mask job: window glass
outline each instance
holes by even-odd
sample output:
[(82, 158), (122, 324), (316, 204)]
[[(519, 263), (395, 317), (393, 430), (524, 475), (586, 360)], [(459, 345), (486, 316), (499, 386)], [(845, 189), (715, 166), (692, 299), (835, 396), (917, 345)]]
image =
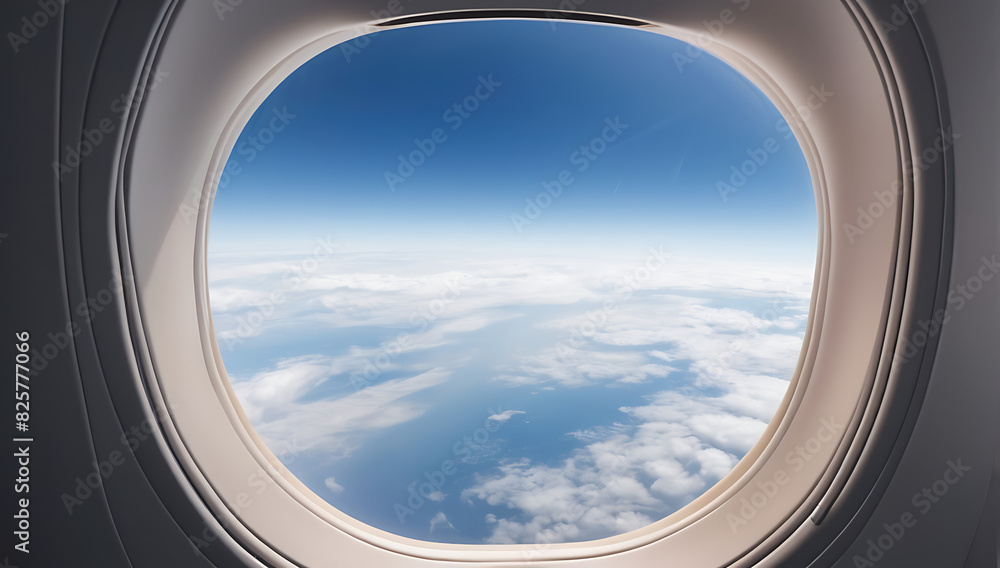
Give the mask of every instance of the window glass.
[(240, 135), (222, 175), (212, 210), (209, 246), (210, 299), (218, 345), (241, 406), (269, 449), (316, 495), (364, 523), (409, 538), (450, 543), (573, 543), (616, 535), (648, 525), (683, 507), (726, 475), (757, 441), (785, 395), (802, 346), (812, 288), (817, 232), (815, 197), (803, 153), (775, 106), (746, 77), (694, 46), (649, 31), (580, 23), (504, 20), (443, 23), (382, 31), (333, 47), (297, 69), (261, 105)]

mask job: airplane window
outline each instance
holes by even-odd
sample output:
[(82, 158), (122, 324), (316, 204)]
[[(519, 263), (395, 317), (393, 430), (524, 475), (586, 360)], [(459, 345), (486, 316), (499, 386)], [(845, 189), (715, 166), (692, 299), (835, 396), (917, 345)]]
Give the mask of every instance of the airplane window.
[(389, 533), (426, 541), (466, 544), (578, 542), (618, 535), (644, 527), (682, 508), (726, 476), (760, 438), (786, 393), (800, 354), (809, 311), (817, 244), (816, 203), (806, 161), (786, 121), (759, 88), (720, 60), (678, 40), (637, 29), (553, 21), (494, 20), (441, 23), (380, 31), (332, 47), (299, 68), (273, 91), (242, 130), (219, 180), (211, 216), (208, 260), (211, 309), (218, 345), (243, 412), (267, 446), (310, 491), (348, 515)]

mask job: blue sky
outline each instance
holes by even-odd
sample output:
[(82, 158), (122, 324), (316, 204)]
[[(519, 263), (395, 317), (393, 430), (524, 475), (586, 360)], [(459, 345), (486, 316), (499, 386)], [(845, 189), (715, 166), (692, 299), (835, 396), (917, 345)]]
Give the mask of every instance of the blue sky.
[[(352, 245), (394, 247), (400, 239), (466, 240), (471, 235), (494, 244), (555, 246), (584, 239), (599, 245), (614, 239), (668, 238), (718, 244), (737, 234), (740, 242), (728, 242), (735, 255), (754, 245), (785, 243), (779, 254), (811, 255), (815, 251), (799, 245), (799, 236), (815, 227), (814, 205), (805, 162), (772, 103), (745, 78), (706, 53), (680, 70), (671, 55), (684, 48), (682, 42), (650, 32), (573, 23), (482, 21), (423, 26), (380, 32), (359, 54), (334, 47), (299, 68), (275, 90), (247, 126), (237, 148), (269, 125), (275, 108), (296, 116), (261, 152), (232, 155), (241, 170), (217, 196), (216, 210), (232, 213), (213, 217), (219, 238), (308, 238), (318, 230), (333, 227)], [(538, 220), (518, 233), (510, 216), (525, 211), (526, 203), (566, 169), (574, 176), (573, 183)], [(724, 202), (716, 186), (771, 137), (780, 149)], [(398, 171), (399, 157), (417, 150), (413, 141), (427, 139), (440, 127), (447, 139), (392, 192), (384, 173)], [(581, 172), (583, 156), (573, 154), (601, 134), (609, 118), (629, 127)], [(452, 106), (475, 94), (481, 76), (500, 84), (463, 120)], [(289, 235), (287, 218), (296, 216), (296, 229)]]
[[(214, 324), (233, 387), (256, 429), (294, 474), (323, 499), (372, 526), (411, 538), (462, 543), (518, 543), (591, 540), (637, 529), (683, 506), (725, 475), (757, 439), (780, 402), (798, 357), (807, 318), (816, 243), (816, 211), (809, 175), (801, 152), (768, 98), (739, 74), (706, 53), (679, 70), (672, 56), (686, 45), (646, 31), (547, 21), (475, 21), (381, 31), (359, 49), (332, 48), (296, 70), (263, 103), (240, 137), (213, 205), (209, 273)], [(724, 199), (719, 190), (740, 167), (754, 171)]]

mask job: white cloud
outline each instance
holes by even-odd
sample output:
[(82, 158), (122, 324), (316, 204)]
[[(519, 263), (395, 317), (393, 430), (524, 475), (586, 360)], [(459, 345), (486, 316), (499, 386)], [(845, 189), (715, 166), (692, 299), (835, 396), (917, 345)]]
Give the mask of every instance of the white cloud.
[(563, 344), (522, 358), (496, 378), (512, 385), (540, 383), (569, 387), (606, 383), (636, 382), (666, 377), (684, 367), (694, 378), (686, 387), (661, 391), (647, 397), (647, 404), (620, 408), (627, 420), (568, 433), (585, 445), (557, 464), (512, 459), (493, 473), (478, 475), (475, 485), (463, 492), (463, 498), (500, 508), (489, 523), (491, 543), (565, 542), (602, 538), (638, 528), (678, 510), (724, 477), (759, 439), (785, 393), (802, 345), (801, 335), (787, 333), (804, 328), (808, 297), (780, 296), (775, 308), (765, 304), (759, 313), (716, 305), (707, 297), (657, 292), (621, 301), (610, 315), (567, 349), (572, 334), (594, 319), (584, 313), (545, 324), (562, 333)]
[(602, 425), (572, 432), (571, 431), (568, 435), (585, 442), (590, 442), (626, 432), (633, 427), (625, 424), (615, 423), (610, 426), (606, 426)]
[(271, 407), (263, 416), (281, 415), (271, 420), (260, 420), (253, 425), (272, 449), (291, 443), (296, 448), (303, 451), (317, 450), (329, 453), (333, 457), (341, 457), (349, 454), (359, 444), (364, 433), (401, 424), (422, 416), (428, 409), (427, 405), (405, 400), (409, 395), (441, 384), (448, 379), (450, 372), (442, 369), (433, 369), (409, 378), (392, 380), (368, 387), (338, 399), (324, 399), (301, 403), (297, 402), (283, 404), (278, 408)]
[(340, 493), (344, 491), (344, 487), (336, 482), (334, 477), (329, 477), (324, 480), (324, 483), (329, 490), (334, 493)]
[(255, 306), (266, 301), (267, 297), (267, 293), (263, 291), (253, 290), (235, 286), (226, 286), (211, 289), (210, 297), (212, 313), (227, 312), (231, 312)]
[(448, 528), (454, 530), (454, 526), (448, 521), (447, 517), (444, 512), (439, 512), (430, 520), (430, 533), (432, 533), (438, 528), (443, 526)]
[[(274, 368), (233, 383), (238, 396), (253, 424), (273, 449), (280, 445), (342, 457), (364, 442), (366, 433), (411, 421), (431, 410), (408, 396), (442, 384), (461, 363), (452, 360), (447, 368), (404, 368), (397, 354), (427, 351), (466, 340), (470, 333), (521, 317), (537, 322), (538, 336), (550, 338), (495, 369), (494, 382), (511, 386), (537, 385), (531, 392), (604, 385), (619, 387), (659, 380), (674, 386), (648, 396), (644, 403), (621, 408), (620, 420), (567, 433), (582, 445), (567, 457), (554, 461), (507, 458), (497, 469), (477, 472), (475, 484), (460, 496), (497, 508), (485, 517), (493, 543), (578, 541), (618, 534), (641, 527), (680, 508), (727, 474), (761, 435), (787, 389), (801, 349), (811, 290), (812, 267), (763, 266), (759, 263), (724, 263), (674, 258), (627, 297), (620, 296), (620, 276), (636, 269), (636, 260), (473, 258), (454, 265), (435, 260), (343, 255), (322, 264), (316, 274), (299, 287), (287, 291), (287, 300), (253, 332), (272, 337), (281, 326), (309, 326), (317, 331), (374, 325), (407, 336), (408, 341), (379, 373), (413, 371), (404, 378), (381, 382), (337, 399), (305, 400), (325, 381), (359, 372), (385, 351), (385, 345), (355, 345), (336, 357), (313, 355), (282, 360)], [(211, 273), (213, 313), (220, 338), (234, 331), (241, 310), (250, 309), (283, 283), (283, 274), (297, 263), (256, 258), (242, 267), (236, 260)], [(431, 520), (431, 532), (452, 526), (442, 511)], [(507, 410), (489, 418), (502, 424), (524, 411)], [(614, 303), (595, 324), (593, 312)], [(428, 500), (442, 503), (447, 496), (438, 490)], [(344, 489), (330, 477), (326, 486), (334, 492)], [(559, 315), (540, 320), (538, 307)]]
[(665, 378), (676, 368), (660, 364), (649, 362), (647, 356), (640, 352), (618, 352), (577, 349), (564, 345), (549, 348), (533, 356), (524, 357), (516, 368), (501, 369), (501, 373), (493, 379), (513, 385), (537, 384), (554, 382), (566, 387), (579, 387), (601, 382), (642, 383), (652, 378)]
[[(469, 500), (480, 499), (493, 506), (505, 506), (521, 512), (513, 518), (504, 518), (495, 513), (492, 533), (486, 542), (501, 544), (529, 542), (555, 542), (585, 540), (595, 534), (606, 535), (608, 531), (622, 532), (639, 528), (654, 520), (642, 511), (652, 512), (659, 501), (643, 485), (631, 477), (618, 473), (612, 464), (595, 462), (591, 454), (582, 454), (568, 460), (561, 468), (532, 464), (527, 459), (501, 465), (499, 477), (481, 478), (474, 487), (463, 491), (463, 498)], [(526, 521), (516, 520), (526, 516)]]
[(235, 379), (233, 387), (244, 410), (251, 422), (256, 424), (269, 418), (270, 413), (286, 411), (291, 403), (309, 392), (339, 370), (333, 359), (317, 356), (288, 358), (279, 362), (274, 369), (261, 372), (249, 379), (243, 380)]
[(558, 464), (535, 463), (527, 459), (507, 461), (492, 475), (477, 474), (476, 484), (462, 492), (466, 501), (480, 500), (492, 506), (506, 508), (496, 512), (487, 543), (565, 542), (597, 539), (637, 529), (669, 514), (692, 500), (726, 475), (761, 434), (766, 424), (755, 419), (731, 414), (709, 397), (695, 398), (667, 391), (651, 397), (650, 405), (620, 409), (639, 423), (633, 427), (617, 423), (610, 426), (593, 428), (569, 434), (588, 444)]
[[(317, 323), (336, 328), (372, 325), (412, 328), (412, 318), (444, 295), (452, 299), (440, 317), (450, 319), (491, 310), (544, 305), (555, 306), (601, 300), (614, 290), (619, 277), (635, 270), (647, 253), (638, 250), (635, 258), (506, 257), (488, 256), (461, 258), (444, 256), (413, 258), (374, 253), (358, 254), (339, 252), (317, 264), (315, 270), (298, 279), (292, 277), (310, 255), (212, 255), (209, 274), (212, 306), (220, 336), (234, 333), (241, 310), (249, 311), (275, 291), (284, 293), (278, 312), (262, 324), (267, 329), (292, 320)], [(750, 298), (777, 294), (787, 290), (793, 295), (808, 297), (812, 274), (811, 267), (789, 266), (762, 267), (761, 263), (708, 262), (698, 259), (672, 258), (666, 268), (655, 271), (642, 290), (721, 291)]]
[(511, 418), (515, 415), (520, 414), (525, 414), (525, 411), (511, 410), (506, 410), (501, 413), (492, 415), (488, 417), (488, 420), (497, 422), (503, 424), (507, 422)]

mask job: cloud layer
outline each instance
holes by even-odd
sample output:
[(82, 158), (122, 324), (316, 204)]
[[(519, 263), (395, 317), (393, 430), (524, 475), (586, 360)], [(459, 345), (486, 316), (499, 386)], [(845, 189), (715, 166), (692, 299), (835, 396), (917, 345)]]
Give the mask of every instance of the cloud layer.
[[(522, 317), (545, 341), (493, 365), (489, 383), (512, 390), (597, 389), (655, 385), (642, 403), (616, 408), (617, 418), (570, 432), (538, 433), (572, 438), (579, 445), (561, 460), (506, 454), (476, 472), (472, 484), (450, 496), (438, 490), (428, 500), (445, 505), (457, 499), (464, 506), (485, 507), (486, 543), (566, 542), (602, 538), (640, 528), (684, 506), (726, 475), (758, 440), (786, 392), (801, 349), (811, 290), (812, 268), (673, 259), (663, 268), (638, 279), (643, 258), (609, 260), (472, 258), (453, 263), (345, 255), (331, 259), (306, 278), (290, 283), (284, 274), (297, 263), (264, 258), (229, 260), (211, 274), (213, 312), (220, 338), (239, 332), (239, 324), (278, 289), (285, 298), (252, 329), (257, 336), (276, 337), (288, 326), (309, 326), (316, 331), (373, 328), (392, 331), (384, 341), (344, 345), (337, 354), (298, 354), (275, 361), (270, 368), (233, 381), (236, 393), (252, 423), (272, 449), (286, 447), (336, 457), (348, 456), (375, 431), (406, 424), (434, 410), (422, 394), (449, 381), (463, 359), (448, 365), (404, 361), (403, 354), (435, 354), (465, 343), (472, 333)], [(321, 396), (314, 393), (351, 377), (368, 377), (358, 388)], [(456, 529), (443, 510), (430, 521), (431, 533)], [(509, 410), (488, 417), (502, 425), (523, 411)], [(337, 495), (345, 488), (328, 476), (325, 488)]]

